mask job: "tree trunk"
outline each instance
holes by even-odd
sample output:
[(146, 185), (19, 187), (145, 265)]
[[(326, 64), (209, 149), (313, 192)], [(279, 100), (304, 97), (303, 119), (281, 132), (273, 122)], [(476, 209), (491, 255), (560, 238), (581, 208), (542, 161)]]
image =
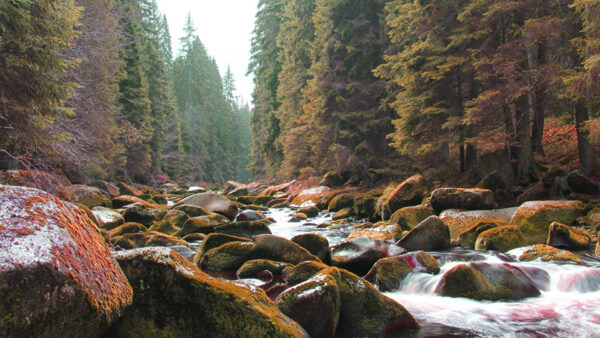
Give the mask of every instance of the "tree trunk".
[[(545, 85), (534, 78), (533, 109), (532, 138), (532, 148), (534, 153), (544, 154), (543, 145), (544, 120), (545, 118)], [(536, 72), (540, 72), (540, 65), (544, 64), (545, 60), (545, 52), (543, 43), (537, 43), (537, 62), (530, 61), (532, 67), (535, 67)]]
[(597, 164), (593, 148), (589, 140), (589, 131), (585, 129), (585, 122), (589, 120), (588, 110), (583, 102), (579, 102), (574, 106), (573, 113), (576, 129), (580, 164), (584, 173), (589, 175), (595, 172), (597, 168)]
[(507, 161), (511, 160), (513, 155), (511, 150), (514, 144), (515, 140), (515, 128), (513, 119), (513, 115), (510, 108), (508, 105), (504, 105), (502, 110), (503, 114), (504, 121), (505, 127), (505, 153)]
[(530, 133), (530, 117), (528, 101), (528, 97), (524, 96), (517, 101), (516, 111), (517, 117), (517, 138), (519, 146), (519, 151), (517, 159), (517, 172), (516, 179), (521, 184), (527, 184), (530, 182), (539, 178), (535, 161), (533, 154)]

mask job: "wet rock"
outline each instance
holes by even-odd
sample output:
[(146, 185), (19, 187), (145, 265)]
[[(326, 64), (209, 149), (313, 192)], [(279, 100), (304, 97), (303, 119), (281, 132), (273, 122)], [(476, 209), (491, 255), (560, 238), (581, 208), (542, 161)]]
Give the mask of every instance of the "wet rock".
[(179, 205), (184, 205), (186, 204), (203, 208), (209, 211), (217, 213), (225, 216), (232, 220), (237, 215), (238, 209), (236, 205), (231, 201), (224, 197), (214, 193), (199, 193), (185, 198), (176, 204)]
[(316, 206), (311, 206), (309, 207), (300, 208), (297, 212), (301, 213), (305, 214), (307, 217), (312, 218), (317, 217), (320, 211)]
[[(194, 233), (184, 236), (182, 239), (189, 243), (199, 242), (204, 241), (207, 236), (207, 235), (200, 233)], [(192, 261), (194, 260), (189, 260)]]
[(572, 228), (566, 225), (554, 221), (550, 226), (547, 244), (554, 247), (572, 250), (584, 250), (589, 248), (591, 243), (591, 237), (581, 229)]
[(358, 194), (355, 198), (354, 207), (353, 207), (355, 214), (359, 217), (365, 217), (371, 219), (375, 219), (376, 208), (376, 204), (382, 193), (382, 191), (375, 189), (363, 194)]
[(110, 243), (122, 249), (132, 249), (145, 247), (147, 242), (154, 236), (154, 233), (144, 232), (137, 233), (129, 233), (119, 236), (114, 237), (110, 239)]
[(341, 187), (345, 182), (346, 181), (345, 176), (341, 174), (333, 171), (329, 171), (331, 172), (326, 173), (319, 185), (328, 187), (333, 188)]
[(290, 222), (299, 222), (304, 221), (308, 219), (308, 216), (305, 214), (300, 212), (296, 212), (290, 220)]
[(176, 246), (189, 247), (189, 244), (184, 240), (171, 236), (165, 234), (159, 233), (154, 232), (152, 237), (145, 243), (144, 247), (171, 247)]
[(417, 205), (421, 203), (428, 191), (428, 187), (425, 178), (421, 175), (415, 175), (407, 179), (397, 186), (387, 198), (386, 203), (389, 208), (391, 214), (395, 212), (395, 211), (404, 207)]
[(350, 240), (361, 237), (367, 237), (371, 238), (385, 241), (390, 240), (394, 240), (394, 237), (397, 226), (395, 225), (383, 225), (365, 229), (358, 229), (352, 232), (345, 240)]
[(120, 182), (116, 185), (119, 189), (119, 193), (122, 195), (128, 195), (138, 197), (143, 196), (144, 192), (137, 188), (123, 182)]
[(540, 260), (545, 262), (552, 261), (557, 262), (564, 261), (568, 261), (576, 263), (584, 263), (581, 259), (569, 251), (565, 250), (561, 250), (551, 246), (543, 244), (539, 244), (530, 247), (525, 250), (519, 257), (519, 261), (529, 261)]
[(8, 170), (0, 173), (0, 185), (21, 186), (35, 188), (47, 192), (64, 200), (69, 200), (69, 196), (65, 188), (71, 184), (66, 177), (53, 173), (36, 170)]
[(407, 234), (401, 238), (396, 245), (404, 248), (408, 251), (419, 251), (417, 250), (434, 251), (443, 250), (450, 247), (450, 233), (448, 227), (436, 216), (430, 216), (418, 225)]
[(338, 286), (341, 301), (340, 316), (335, 336), (366, 336), (370, 335), (385, 336), (398, 336), (410, 329), (418, 328), (417, 322), (407, 310), (401, 305), (380, 293), (373, 285), (357, 276), (347, 271), (340, 269), (340, 282)]
[(569, 186), (573, 192), (578, 193), (592, 195), (598, 194), (600, 191), (599, 185), (595, 183), (585, 176), (581, 170), (575, 170), (568, 174), (567, 178), (567, 182)]
[(147, 208), (143, 204), (139, 203), (135, 203), (125, 207), (125, 212), (124, 210), (123, 215), (125, 222), (135, 222), (143, 224), (147, 227), (151, 226), (153, 222), (161, 220), (166, 214), (166, 210), (162, 209)]
[[(428, 204), (423, 204), (425, 205), (411, 206), (402, 208), (395, 211), (390, 218), (390, 222), (398, 224), (400, 226), (399, 230), (408, 230), (412, 229), (424, 220), (430, 216), (434, 215), (434, 211), (432, 207)], [(396, 239), (399, 240), (398, 236)]]
[(543, 200), (549, 198), (550, 190), (541, 182), (540, 182), (524, 190), (517, 198), (517, 205), (520, 205), (526, 202), (530, 201), (534, 201)]
[(339, 274), (338, 270), (330, 269), (319, 273), (310, 279), (304, 282), (286, 290), (278, 296), (275, 302), (280, 310), (286, 315), (301, 325), (311, 337), (333, 337), (339, 320), (340, 312), (340, 294), (338, 288)]
[(386, 257), (400, 255), (406, 251), (402, 248), (389, 244), (383, 241), (366, 237), (362, 237), (346, 241), (331, 247), (331, 262), (333, 266), (339, 267), (361, 275), (365, 275), (378, 260)]
[(310, 189), (304, 190), (294, 198), (290, 204), (293, 205), (315, 205), (328, 194), (330, 193), (330, 188), (325, 187), (321, 186), (321, 187), (312, 188)]
[(246, 238), (217, 233), (213, 233), (206, 236), (203, 242), (197, 251), (192, 262), (198, 266), (203, 255), (210, 250), (218, 247), (227, 243), (234, 242), (250, 242), (250, 239)]
[(295, 265), (304, 261), (320, 261), (320, 259), (298, 244), (279, 236), (269, 235), (268, 234), (255, 236), (253, 239), (254, 246), (253, 247), (253, 255), (258, 258), (270, 259), (271, 260), (290, 263)]
[(258, 221), (265, 218), (260, 213), (253, 210), (245, 210), (241, 212), (234, 218), (234, 222), (243, 221)]
[(119, 195), (121, 196), (114, 197), (112, 200), (112, 207), (118, 209), (122, 208), (129, 205), (137, 203), (147, 208), (160, 208), (160, 206), (156, 204), (150, 203), (138, 197), (127, 195)]
[(172, 209), (174, 210), (169, 210), (163, 219), (165, 221), (171, 224), (175, 227), (177, 227), (181, 228), (190, 217), (185, 212), (178, 210), (176, 210)]
[(143, 225), (139, 223), (133, 222), (128, 222), (111, 230), (107, 233), (109, 237), (109, 238), (113, 238), (127, 234), (132, 233), (137, 233), (146, 232), (148, 229)]
[(184, 224), (181, 233), (181, 237), (191, 233), (200, 233), (209, 234), (215, 231), (215, 228), (229, 222), (229, 220), (227, 217), (217, 214), (212, 214), (214, 215), (201, 216), (189, 218)]
[(469, 298), (477, 300), (489, 300), (493, 301), (506, 300), (510, 300), (515, 301), (527, 298), (540, 296), (540, 292), (532, 281), (519, 269), (509, 264), (492, 264), (480, 262), (465, 264), (460, 264), (446, 272), (442, 277), (436, 288), (436, 292), (442, 296), (451, 297), (460, 297)]
[(418, 251), (405, 254), (398, 256), (408, 262), (411, 267), (413, 272), (419, 272), (433, 274), (438, 274), (440, 271), (440, 267), (438, 262), (435, 257), (423, 251)]
[(320, 262), (314, 261), (305, 261), (298, 264), (292, 269), (288, 275), (288, 285), (293, 286), (308, 280), (321, 271), (330, 267)]
[(342, 193), (344, 194), (339, 194), (332, 198), (328, 205), (328, 208), (329, 212), (335, 212), (348, 208), (352, 208), (354, 204), (354, 194), (348, 193)]
[(501, 252), (506, 252), (519, 247), (523, 246), (526, 241), (521, 231), (516, 226), (500, 226), (482, 232), (477, 238), (475, 245), (475, 250), (493, 250)]
[(328, 263), (330, 260), (329, 242), (326, 238), (322, 236), (317, 234), (308, 233), (295, 236), (290, 240), (299, 245), (307, 250), (312, 254), (317, 257), (323, 262)]
[(99, 189), (95, 187), (91, 187), (83, 185), (70, 185), (65, 188), (65, 190), (70, 197), (71, 202), (79, 203), (91, 208), (98, 206), (105, 206), (106, 202), (104, 197)]
[[(237, 271), (246, 261), (254, 259), (256, 258), (252, 255), (253, 243), (249, 242), (236, 241), (230, 242), (204, 252), (197, 264), (202, 270), (227, 271)], [(196, 261), (197, 254), (193, 260)]]
[(101, 180), (96, 180), (92, 185), (100, 189), (100, 190), (111, 198), (112, 198), (116, 197), (120, 195), (118, 187), (108, 182)]
[(124, 223), (124, 219), (121, 214), (111, 209), (103, 207), (94, 207), (91, 211), (95, 217), (97, 223), (99, 227), (106, 230), (110, 230)]
[(40, 190), (22, 187), (0, 186), (0, 288), (0, 337), (48, 337), (71, 336), (76, 332), (84, 332), (89, 335), (100, 336), (132, 301), (132, 289), (94, 224), (82, 210)]
[(263, 259), (259, 259), (257, 260), (253, 260), (247, 261), (237, 270), (236, 274), (238, 278), (253, 278), (262, 279), (263, 276), (265, 276), (264, 272), (268, 271), (269, 280), (262, 280), (268, 282), (272, 282), (275, 275), (278, 279), (282, 279), (282, 276), (287, 276), (294, 267), (292, 264), (279, 262)]
[(484, 210), (467, 211), (452, 209), (446, 210), (440, 214), (440, 219), (449, 227), (450, 231), (451, 239), (458, 239), (458, 236), (464, 231), (474, 226), (483, 222), (490, 223), (494, 223), (500, 226), (508, 224), (518, 208), (504, 208), (506, 209)]
[(195, 217), (204, 216), (215, 215), (216, 213), (207, 210), (207, 209), (197, 206), (186, 204), (181, 204), (172, 208), (172, 210), (175, 210), (183, 212), (189, 216), (190, 217)]
[(343, 208), (335, 213), (332, 217), (333, 220), (338, 220), (345, 219), (349, 218), (354, 215), (353, 209), (351, 208)]
[(239, 237), (252, 238), (259, 235), (271, 234), (269, 227), (271, 221), (267, 219), (264, 219), (260, 221), (246, 222), (236, 222), (216, 227), (215, 232), (226, 234)]
[(481, 233), (490, 229), (498, 227), (498, 223), (488, 222), (480, 222), (465, 230), (459, 234), (458, 238), (458, 242), (461, 247), (466, 248), (474, 248), (476, 243), (477, 239)]
[(386, 292), (396, 290), (399, 288), (400, 284), (408, 274), (412, 272), (412, 268), (407, 261), (401, 258), (401, 256), (394, 257), (389, 257), (378, 260), (364, 278), (365, 280), (370, 282), (377, 287), (379, 291)]
[(524, 235), (526, 240), (525, 244), (545, 244), (551, 222), (558, 222), (563, 224), (570, 225), (579, 217), (583, 215), (584, 211), (583, 203), (580, 201), (532, 201), (525, 203), (519, 207), (512, 218), (510, 223), (517, 225)]
[(441, 188), (434, 191), (431, 196), (431, 204), (436, 213), (439, 213), (444, 210), (451, 209), (482, 210), (494, 209), (495, 205), (493, 191), (486, 189)]
[(219, 335), (228, 337), (255, 336), (301, 337), (306, 335), (303, 329), (280, 312), (261, 289), (234, 282), (227, 282), (209, 277), (174, 251), (166, 248), (147, 248), (131, 251), (119, 252), (114, 254), (134, 289), (134, 301), (127, 313), (113, 328), (109, 335), (114, 336), (129, 337), (143, 335), (162, 337), (171, 336), (190, 337)]
[(504, 179), (496, 169), (483, 178), (477, 186), (483, 189), (488, 189), (492, 191), (494, 195), (494, 199), (500, 207), (507, 207), (515, 205), (515, 200), (513, 195), (508, 185)]

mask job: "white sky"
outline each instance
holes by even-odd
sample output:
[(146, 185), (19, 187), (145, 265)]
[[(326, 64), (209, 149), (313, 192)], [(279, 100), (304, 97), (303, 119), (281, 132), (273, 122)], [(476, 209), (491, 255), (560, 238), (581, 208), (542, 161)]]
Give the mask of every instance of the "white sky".
[(237, 91), (237, 95), (242, 97), (244, 101), (250, 103), (253, 87), (252, 76), (245, 77), (250, 56), (250, 43), (258, 0), (157, 0), (160, 12), (166, 14), (172, 38), (174, 57), (179, 53), (179, 39), (183, 34), (183, 28), (187, 15), (191, 13), (197, 34), (207, 49), (209, 55), (216, 59), (221, 76), (223, 77), (229, 65), (235, 78)]

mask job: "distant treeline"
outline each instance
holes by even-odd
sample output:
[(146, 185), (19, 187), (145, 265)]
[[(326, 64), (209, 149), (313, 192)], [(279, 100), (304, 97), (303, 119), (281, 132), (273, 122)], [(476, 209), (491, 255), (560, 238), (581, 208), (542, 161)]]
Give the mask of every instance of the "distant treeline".
[(166, 17), (159, 12), (155, 0), (23, 0), (0, 2), (0, 157), (20, 165), (62, 170), (74, 182), (88, 182), (95, 179), (131, 179), (143, 183), (155, 183), (168, 178), (220, 183), (232, 178), (246, 182), (250, 176), (245, 170), (250, 141), (248, 105), (240, 104), (234, 94), (234, 79), (229, 69), (222, 80), (216, 65), (195, 33), (192, 20), (188, 17), (180, 49), (174, 58)]

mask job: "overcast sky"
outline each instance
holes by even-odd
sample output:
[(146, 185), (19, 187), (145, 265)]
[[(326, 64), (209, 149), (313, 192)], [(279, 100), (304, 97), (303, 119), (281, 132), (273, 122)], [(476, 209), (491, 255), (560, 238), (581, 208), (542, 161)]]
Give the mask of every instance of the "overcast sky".
[(179, 50), (179, 39), (183, 34), (183, 26), (188, 13), (191, 13), (194, 24), (196, 28), (196, 32), (207, 49), (209, 55), (216, 59), (222, 77), (225, 73), (229, 64), (236, 80), (237, 94), (243, 98), (245, 102), (250, 102), (253, 85), (251, 76), (245, 77), (250, 55), (250, 43), (258, 0), (157, 0), (160, 11), (166, 14), (173, 42), (173, 51), (176, 56)]

